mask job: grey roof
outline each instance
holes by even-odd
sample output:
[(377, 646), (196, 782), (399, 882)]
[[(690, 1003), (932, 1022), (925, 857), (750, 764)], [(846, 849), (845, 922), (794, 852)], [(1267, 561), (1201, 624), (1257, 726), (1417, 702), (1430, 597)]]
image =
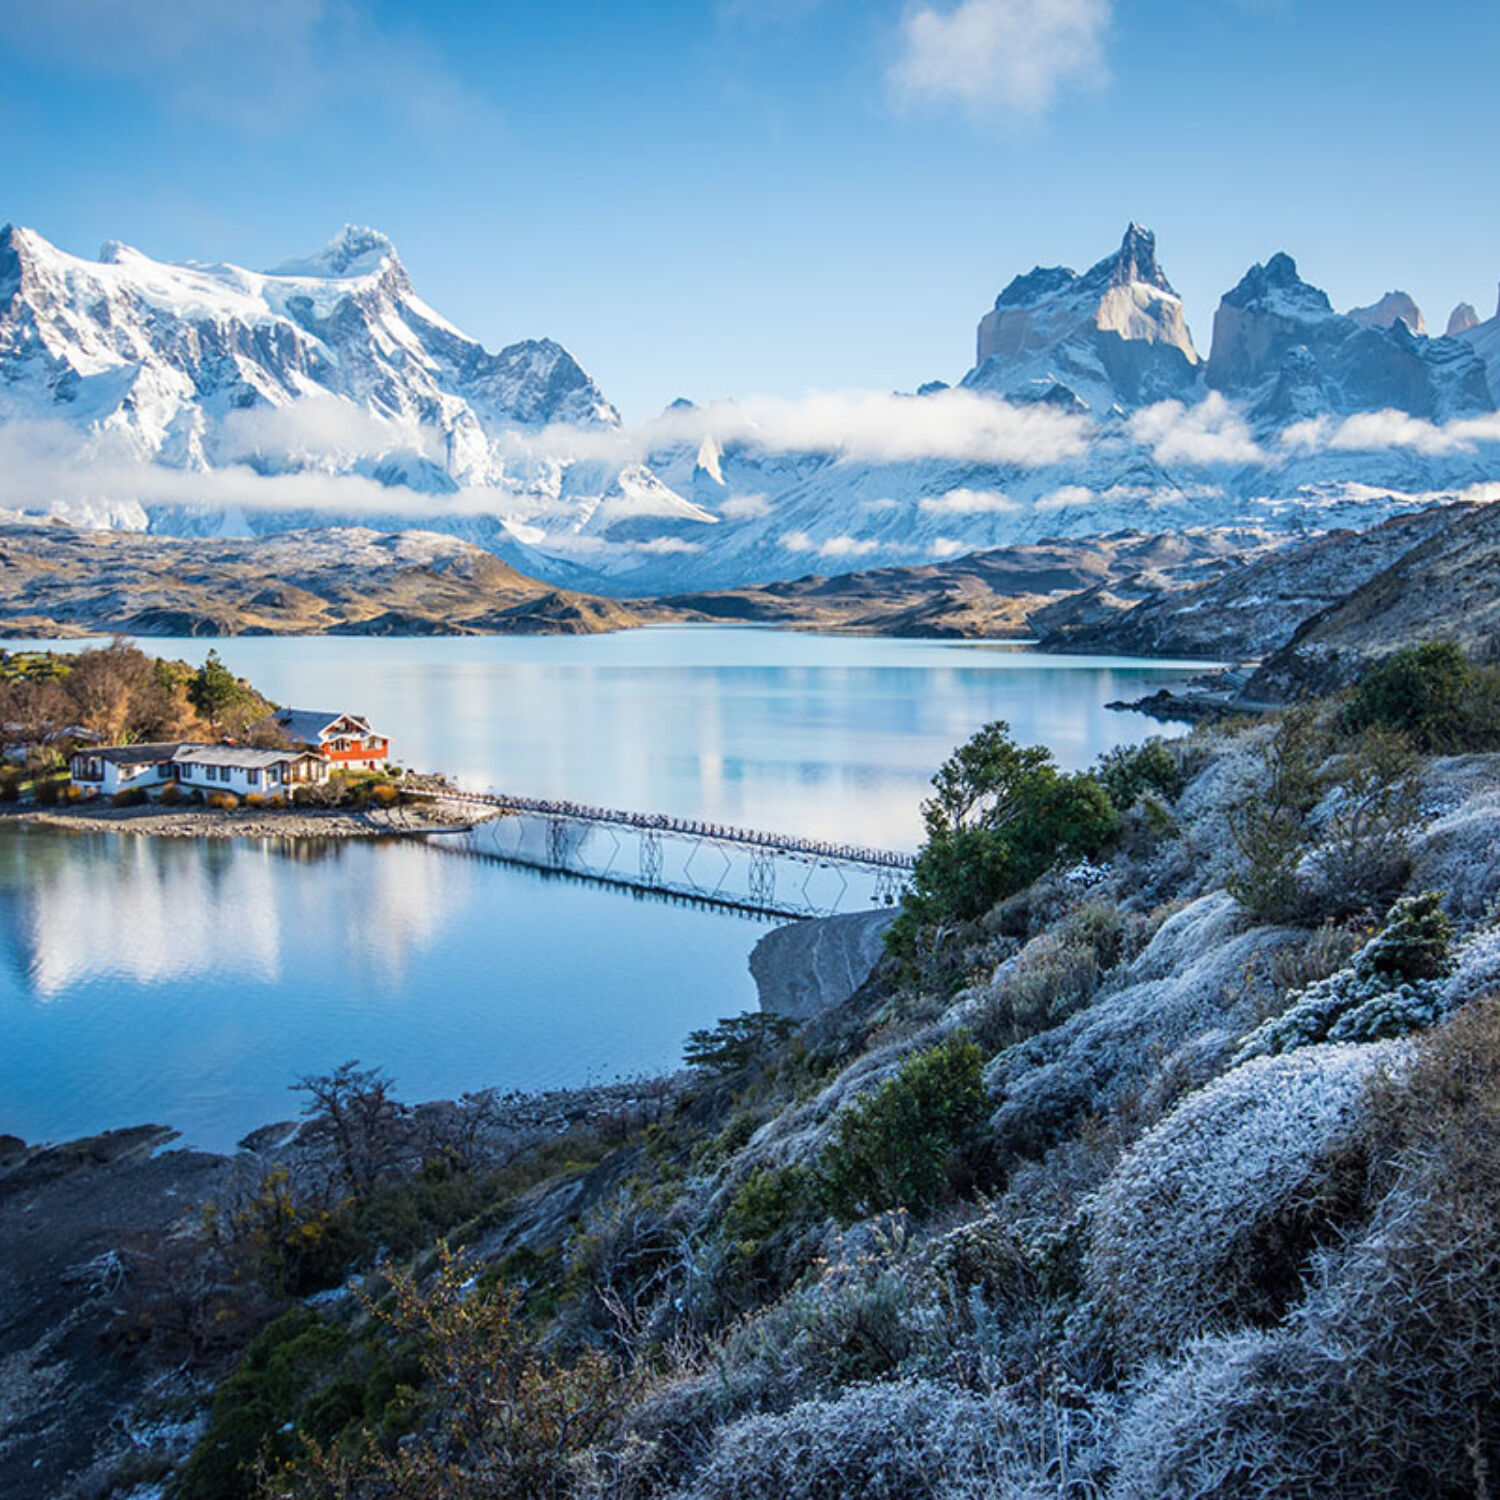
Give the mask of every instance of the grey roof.
[(186, 743), (176, 747), (176, 753), (170, 757), (174, 762), (237, 767), (242, 769), (263, 768), (300, 759), (308, 752), (256, 748), (236, 745), (216, 744), (211, 745)]
[(275, 723), (293, 740), (315, 745), (320, 743), (323, 732), (341, 718), (351, 718), (368, 729), (368, 722), (356, 715), (345, 713), (283, 708), (275, 716)]
[(183, 746), (183, 742), (167, 742), (163, 743), (145, 743), (127, 746), (96, 747), (74, 751), (75, 755), (119, 765), (149, 764), (172, 760), (176, 754)]

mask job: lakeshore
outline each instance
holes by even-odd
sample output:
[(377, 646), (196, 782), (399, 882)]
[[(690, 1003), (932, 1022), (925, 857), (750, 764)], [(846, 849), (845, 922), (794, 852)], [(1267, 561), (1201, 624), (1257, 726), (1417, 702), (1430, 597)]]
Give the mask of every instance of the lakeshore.
[(497, 815), (481, 807), (463, 808), (446, 807), (439, 801), (424, 799), (419, 809), (408, 805), (365, 809), (251, 808), (222, 809), (205, 806), (164, 806), (159, 803), (117, 808), (101, 798), (65, 807), (38, 808), (16, 805), (0, 815), (8, 823), (26, 823), (84, 833), (122, 833), (172, 839), (370, 839), (453, 831)]

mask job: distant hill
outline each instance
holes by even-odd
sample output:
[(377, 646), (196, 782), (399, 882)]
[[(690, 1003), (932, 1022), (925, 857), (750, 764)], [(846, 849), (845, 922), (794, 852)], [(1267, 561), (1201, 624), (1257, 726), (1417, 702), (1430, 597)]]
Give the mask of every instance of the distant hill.
[(590, 633), (641, 624), (641, 617), (616, 601), (558, 589), (532, 579), (470, 542), (426, 532), (381, 533), (359, 528), (322, 529), (258, 539), (181, 539), (127, 532), (90, 532), (61, 524), (0, 523), (0, 629), (15, 635), (128, 633), (133, 635), (362, 634)]

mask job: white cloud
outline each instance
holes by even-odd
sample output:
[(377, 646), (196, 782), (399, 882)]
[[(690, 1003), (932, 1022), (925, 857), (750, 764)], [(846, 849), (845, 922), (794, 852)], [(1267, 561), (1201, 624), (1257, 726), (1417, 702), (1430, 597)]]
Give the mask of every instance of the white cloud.
[(144, 462), (129, 436), (118, 431), (83, 437), (67, 425), (53, 422), (0, 422), (0, 508), (19, 511), (49, 511), (81, 517), (120, 517), (142, 506), (184, 506), (216, 511), (317, 512), (333, 516), (386, 518), (417, 523), (454, 515), (504, 517), (516, 497), (496, 488), (471, 487), (436, 495), (398, 486), (388, 487), (361, 475), (312, 471), (268, 475), (239, 463), (201, 472)]
[(1052, 512), (1087, 506), (1095, 504), (1098, 498), (1095, 492), (1084, 486), (1071, 484), (1061, 486), (1043, 495), (1037, 500), (1035, 509), (1039, 512)]
[(643, 553), (655, 555), (666, 555), (695, 553), (702, 550), (701, 544), (677, 537), (661, 536), (645, 542), (632, 544), (632, 549)]
[(1104, 41), (1111, 17), (1112, 0), (963, 0), (946, 10), (924, 3), (909, 11), (902, 24), (902, 52), (889, 77), (898, 103), (957, 103), (976, 116), (997, 112), (1033, 117), (1047, 111), (1064, 85), (1097, 83), (1105, 76)]
[(1283, 446), (1302, 450), (1343, 452), (1406, 449), (1431, 457), (1476, 452), (1479, 444), (1500, 442), (1500, 413), (1452, 420), (1442, 425), (1396, 410), (1386, 410), (1355, 414), (1337, 422), (1325, 416), (1289, 425), (1279, 436)]
[(1149, 447), (1156, 461), (1163, 464), (1182, 463), (1202, 465), (1264, 463), (1265, 455), (1254, 440), (1245, 421), (1220, 393), (1214, 392), (1192, 408), (1174, 400), (1160, 402), (1134, 413), (1128, 422), (1131, 438)]
[(767, 451), (826, 453), (848, 462), (898, 463), (935, 458), (1036, 468), (1083, 455), (1093, 428), (1086, 418), (1042, 405), (1017, 406), (966, 390), (948, 390), (920, 399), (873, 392), (814, 393), (798, 399), (760, 398), (718, 402), (688, 410), (670, 410), (644, 426), (638, 435), (643, 451), (693, 446), (710, 437), (722, 447), (737, 443)]
[(930, 497), (920, 500), (920, 509), (930, 514), (949, 515), (1010, 514), (1022, 510), (1020, 503), (999, 492), (959, 488), (949, 491), (941, 497)]
[(764, 494), (737, 494), (729, 496), (719, 507), (720, 513), (724, 518), (734, 520), (745, 520), (762, 518), (770, 514), (773, 506)]
[(797, 553), (815, 553), (820, 557), (840, 558), (867, 555), (878, 550), (878, 542), (857, 539), (847, 535), (838, 535), (821, 542), (815, 541), (806, 531), (792, 531), (781, 536), (781, 544), (786, 550)]
[(939, 559), (950, 558), (973, 550), (971, 545), (959, 540), (945, 537), (938, 537), (934, 542), (931, 549), (932, 555)]
[(262, 406), (230, 412), (216, 430), (215, 451), (222, 459), (233, 462), (264, 453), (293, 455), (299, 458), (342, 458), (383, 455), (396, 451), (413, 451), (436, 461), (442, 458), (445, 444), (441, 433), (432, 427), (380, 418), (339, 397), (309, 397), (280, 407)]

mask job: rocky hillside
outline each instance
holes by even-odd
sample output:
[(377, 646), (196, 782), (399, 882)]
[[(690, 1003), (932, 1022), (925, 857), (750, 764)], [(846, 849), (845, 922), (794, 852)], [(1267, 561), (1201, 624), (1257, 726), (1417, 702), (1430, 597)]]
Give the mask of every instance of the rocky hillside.
[[(1356, 734), (1330, 705), (1110, 756), (1093, 775), (1060, 779), (991, 738), (946, 769), (945, 807), (887, 958), (848, 996), (871, 923), (799, 932), (767, 945), (762, 969), (782, 1008), (696, 1035), (691, 1075), (567, 1102), (468, 1095), (456, 1105), (409, 1108), (379, 1075), (352, 1069), (314, 1081), (306, 1119), (258, 1132), (232, 1164), (196, 1157), (142, 1164), (159, 1132), (50, 1152), (0, 1140), (0, 1280), (35, 1311), (1, 1326), (0, 1487), (70, 1497), (135, 1494), (151, 1483), (184, 1500), (493, 1496), (493, 1500), (996, 1500), (1163, 1500), (1368, 1500), (1481, 1495), (1500, 1460), (1500, 1282), (1500, 869), (1500, 718), (1459, 755), (1420, 758)], [(1059, 860), (1053, 827), (1062, 806), (1088, 810)]]
[(1116, 613), (1142, 598), (1167, 598), (1206, 583), (1286, 543), (1274, 532), (1195, 528), (1173, 533), (1126, 532), (1080, 541), (1055, 540), (973, 553), (946, 563), (864, 570), (827, 577), (815, 574), (775, 584), (658, 598), (653, 606), (681, 619), (755, 622), (900, 636), (1029, 639), (1034, 633), (1033, 620), (1076, 599), (1090, 599), (1095, 609)]
[(1239, 662), (1263, 658), (1285, 645), (1304, 624), (1432, 538), (1450, 528), (1466, 508), (1450, 507), (1399, 517), (1363, 532), (1335, 531), (1299, 545), (1293, 543), (1263, 554), (1240, 553), (1220, 576), (1184, 587), (1141, 588), (1129, 592), (1104, 584), (1038, 609), (1030, 617), (1030, 625), (1045, 650), (1151, 656), (1205, 657)]
[(1281, 701), (1348, 684), (1369, 661), (1406, 645), (1441, 639), (1456, 640), (1481, 662), (1500, 658), (1500, 507), (1486, 506), (1461, 516), (1304, 622), (1283, 648), (1268, 657), (1249, 684), (1246, 695)]
[(134, 635), (349, 634), (587, 633), (639, 625), (642, 617), (612, 600), (550, 588), (470, 543), (428, 532), (379, 533), (351, 527), (244, 540), (179, 539), (121, 531), (98, 532), (12, 521), (0, 525), (0, 629), (14, 637), (120, 633)]

